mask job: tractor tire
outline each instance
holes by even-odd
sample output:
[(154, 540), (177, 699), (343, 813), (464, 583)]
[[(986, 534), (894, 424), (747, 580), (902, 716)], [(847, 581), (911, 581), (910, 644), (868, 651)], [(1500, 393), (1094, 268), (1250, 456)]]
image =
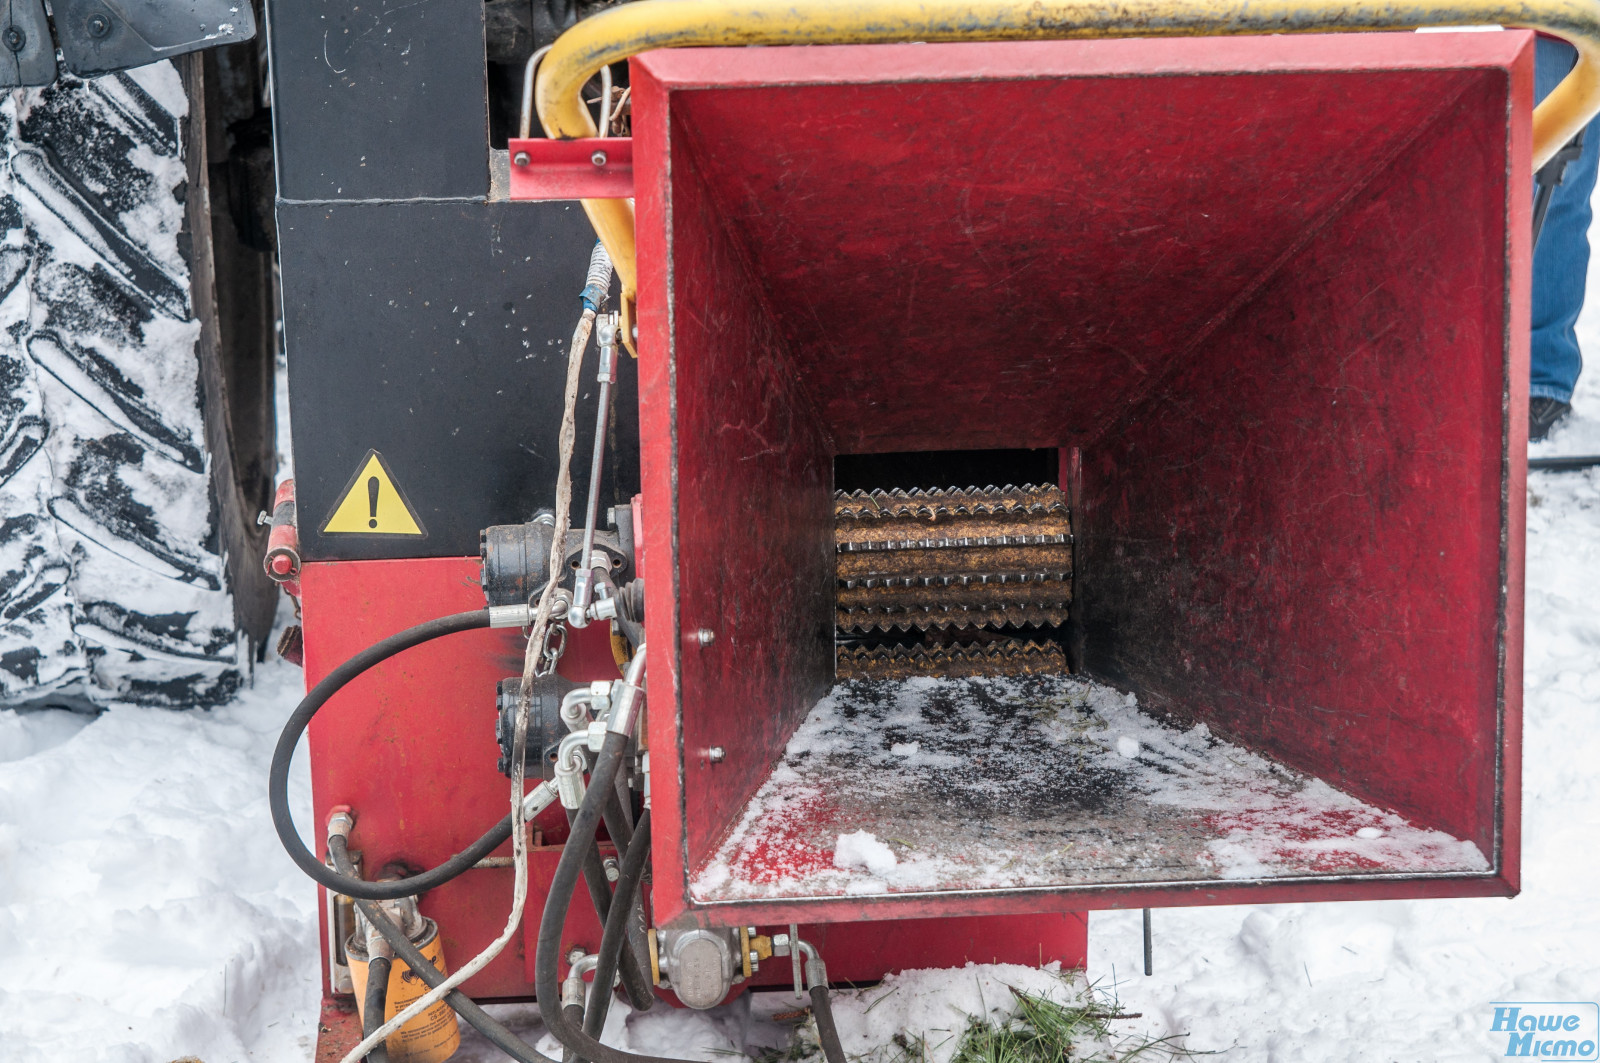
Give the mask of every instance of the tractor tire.
[(266, 531), (255, 519), (270, 503), (275, 460), (272, 374), (276, 349), (270, 211), (262, 220), (250, 182), (271, 179), (270, 137), (261, 114), (255, 45), (247, 44), (90, 80), (67, 77), (45, 89), (12, 91), (0, 105), (6, 169), (0, 185), (0, 706), (98, 708), (112, 702), (203, 708), (226, 700), (246, 681), (273, 622), (277, 594), (260, 569)]

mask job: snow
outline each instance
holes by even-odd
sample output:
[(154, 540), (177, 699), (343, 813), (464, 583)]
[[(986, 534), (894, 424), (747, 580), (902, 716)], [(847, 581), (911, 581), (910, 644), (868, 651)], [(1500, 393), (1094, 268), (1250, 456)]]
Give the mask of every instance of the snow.
[(860, 869), (874, 875), (885, 875), (897, 865), (897, 859), (890, 847), (868, 831), (860, 830), (851, 833), (839, 835), (834, 849), (833, 864), (837, 869)]
[[(188, 1054), (213, 1063), (235, 1060), (309, 1060), (319, 991), (313, 890), (282, 854), (267, 815), (265, 768), (285, 712), (302, 682), (298, 670), (281, 663), (261, 670), (254, 688), (212, 712), (185, 712), (121, 705), (95, 718), (57, 710), (30, 713), (0, 712), (0, 957), (0, 1038), (6, 1059), (20, 1063), (160, 1063)], [(293, 783), (302, 821), (309, 819), (309, 779), (302, 763)]]
[(1485, 872), (1489, 863), (1474, 845), (1372, 805), (1211, 734), (1203, 723), (1181, 732), (1138, 710), (1135, 695), (1073, 676), (841, 682), (815, 706), (788, 743), (783, 760), (748, 803), (735, 829), (693, 881), (693, 893), (701, 901), (1144, 882), (1179, 882), (1407, 872), (1437, 874)]

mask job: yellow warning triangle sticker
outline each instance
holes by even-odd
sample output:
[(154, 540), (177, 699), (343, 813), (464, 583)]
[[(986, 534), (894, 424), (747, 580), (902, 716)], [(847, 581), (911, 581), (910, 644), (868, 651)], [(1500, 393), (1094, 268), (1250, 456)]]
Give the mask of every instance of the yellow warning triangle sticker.
[(347, 534), (426, 537), (426, 533), (415, 513), (398, 487), (384, 460), (376, 450), (369, 451), (321, 529), (322, 534)]

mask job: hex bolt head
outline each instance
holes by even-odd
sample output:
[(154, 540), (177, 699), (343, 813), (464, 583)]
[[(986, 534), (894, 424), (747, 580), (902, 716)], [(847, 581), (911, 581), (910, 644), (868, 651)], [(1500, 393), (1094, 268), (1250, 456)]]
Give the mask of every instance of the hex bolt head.
[(527, 151), (518, 151), (512, 158), (513, 164), (519, 167), (524, 167), (529, 165), (531, 161), (531, 157)]
[(0, 35), (0, 39), (11, 52), (19, 52), (26, 46), (27, 40), (26, 34), (19, 28), (14, 25), (6, 28)]
[(708, 751), (708, 758), (713, 763), (720, 763), (724, 761), (726, 757), (726, 751), (724, 747), (718, 746), (713, 746)]
[(602, 167), (606, 165), (608, 160), (608, 156), (604, 151), (596, 150), (591, 156), (591, 162), (597, 167)]
[(105, 37), (111, 30), (111, 22), (105, 15), (96, 13), (87, 20), (86, 27), (87, 31), (91, 37), (98, 39)]

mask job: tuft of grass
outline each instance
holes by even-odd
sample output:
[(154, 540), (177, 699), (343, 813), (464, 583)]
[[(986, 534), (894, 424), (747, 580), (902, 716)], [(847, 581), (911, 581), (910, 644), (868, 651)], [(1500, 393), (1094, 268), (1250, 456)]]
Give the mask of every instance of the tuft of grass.
[(1008, 986), (1017, 1004), (1017, 1014), (1000, 1024), (972, 1017), (951, 1063), (1118, 1063), (1139, 1059), (1193, 1059), (1195, 1054), (1177, 1044), (1175, 1038), (1116, 1037), (1110, 1027), (1115, 1020), (1136, 1017), (1123, 1012), (1120, 1007), (1090, 997), (1078, 1003), (1065, 1004)]
[[(862, 1056), (851, 1056), (851, 1063), (927, 1063), (932, 1058), (942, 1058), (951, 1039), (958, 1039), (952, 1063), (1111, 1063), (1191, 1061), (1206, 1053), (1183, 1048), (1176, 1037), (1146, 1038), (1114, 1034), (1112, 1023), (1141, 1016), (1126, 1012), (1107, 992), (1093, 987), (1072, 1003), (1063, 1004), (1046, 996), (1008, 987), (1016, 1003), (1016, 1013), (1000, 1023), (986, 1017), (963, 1015), (967, 1025), (957, 1033), (941, 1030), (917, 1034), (901, 1033)], [(807, 1022), (798, 1028), (792, 1045), (782, 1050), (767, 1049), (756, 1056), (757, 1063), (821, 1063), (822, 1055), (812, 1027)], [(892, 988), (875, 999), (867, 1010), (897, 992)]]

